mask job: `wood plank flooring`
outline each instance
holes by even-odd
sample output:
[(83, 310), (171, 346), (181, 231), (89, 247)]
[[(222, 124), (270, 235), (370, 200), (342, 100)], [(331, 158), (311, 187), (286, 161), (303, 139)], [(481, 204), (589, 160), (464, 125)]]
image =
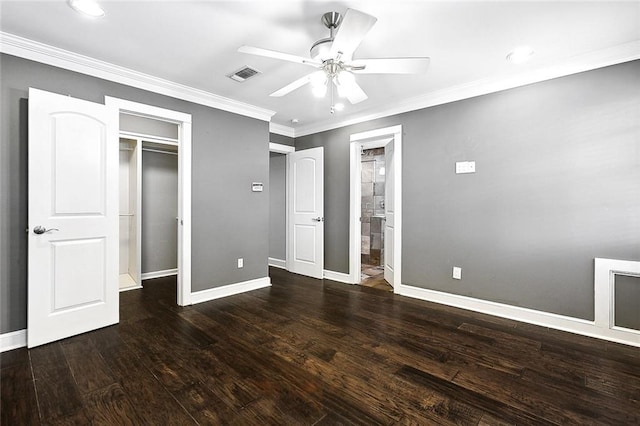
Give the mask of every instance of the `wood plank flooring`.
[(117, 425), (183, 425), (187, 424), (290, 425), (410, 424), (517, 425), (575, 424), (640, 425), (640, 349), (634, 348), (406, 298), (376, 289), (302, 277), (277, 269), (271, 269), (273, 287), (184, 308), (175, 305), (176, 280), (169, 278), (146, 281), (144, 289), (121, 293), (121, 324), (29, 350), (20, 349), (0, 354), (1, 425), (76, 424)]

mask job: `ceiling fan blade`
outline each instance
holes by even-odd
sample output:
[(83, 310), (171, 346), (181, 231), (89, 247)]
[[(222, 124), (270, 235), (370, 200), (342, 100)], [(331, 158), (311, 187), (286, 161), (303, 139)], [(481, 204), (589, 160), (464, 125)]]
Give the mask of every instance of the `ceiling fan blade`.
[(324, 71), (316, 71), (301, 78), (296, 80), (280, 89), (270, 94), (269, 96), (274, 97), (280, 97), (284, 96), (301, 87), (309, 83), (315, 76), (320, 75), (324, 75)]
[(312, 59), (299, 56), (276, 51), (249, 46), (244, 45), (239, 48), (237, 52), (260, 56), (292, 62), (314, 66), (319, 66), (322, 64)]
[(355, 77), (349, 72), (344, 71), (339, 74), (336, 78), (336, 83), (338, 90), (339, 96), (347, 98), (351, 104), (356, 104), (365, 100), (369, 98), (368, 97), (361, 87), (358, 84), (355, 80)]
[(354, 52), (360, 44), (366, 35), (376, 22), (377, 18), (354, 9), (348, 9), (345, 14), (341, 24), (339, 26), (330, 50), (330, 57), (335, 58), (339, 53), (341, 61), (347, 61), (351, 59)]
[[(389, 58), (367, 59), (359, 59), (355, 60), (349, 64), (353, 73), (360, 74), (418, 74), (426, 72), (430, 62), (430, 58), (426, 57), (414, 57), (412, 58)], [(362, 70), (358, 68), (365, 66)]]

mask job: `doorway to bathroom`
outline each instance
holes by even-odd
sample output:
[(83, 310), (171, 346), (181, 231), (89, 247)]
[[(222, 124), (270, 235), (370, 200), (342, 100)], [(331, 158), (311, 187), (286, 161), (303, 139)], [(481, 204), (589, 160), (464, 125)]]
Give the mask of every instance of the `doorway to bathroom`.
[(366, 148), (362, 145), (360, 154), (361, 200), (361, 266), (360, 285), (390, 291), (394, 288), (384, 279), (384, 254), (385, 244), (384, 232), (386, 223), (385, 210), (385, 180), (386, 175), (385, 158), (385, 147)]
[(398, 293), (403, 290), (401, 275), (402, 221), (402, 125), (388, 127), (350, 135), (350, 177), (349, 282), (355, 284), (370, 284)]

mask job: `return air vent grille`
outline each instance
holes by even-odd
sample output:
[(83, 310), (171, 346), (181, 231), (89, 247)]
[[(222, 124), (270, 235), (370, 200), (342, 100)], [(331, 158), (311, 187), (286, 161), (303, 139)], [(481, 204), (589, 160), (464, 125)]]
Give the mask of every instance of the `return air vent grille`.
[(235, 81), (242, 82), (260, 73), (261, 72), (248, 66), (244, 66), (244, 67), (228, 75), (228, 77)]

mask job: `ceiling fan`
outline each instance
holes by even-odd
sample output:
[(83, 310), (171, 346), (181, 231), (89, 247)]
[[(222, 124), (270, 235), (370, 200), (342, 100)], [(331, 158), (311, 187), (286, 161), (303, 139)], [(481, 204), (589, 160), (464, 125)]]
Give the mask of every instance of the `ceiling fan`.
[[(353, 54), (369, 31), (377, 21), (375, 17), (354, 9), (348, 9), (343, 17), (339, 12), (327, 12), (322, 17), (322, 22), (330, 31), (329, 37), (318, 40), (311, 46), (309, 58), (251, 46), (240, 46), (239, 52), (308, 65), (319, 69), (299, 79), (270, 94), (273, 97), (281, 97), (307, 84), (311, 84), (314, 95), (324, 97), (329, 88), (333, 99), (333, 86), (337, 89), (338, 96), (347, 98), (353, 105), (368, 99), (367, 95), (356, 81), (355, 74), (415, 74), (425, 72), (429, 64), (429, 57), (410, 57), (363, 59), (354, 59)], [(331, 112), (334, 113), (334, 106), (332, 101)]]

